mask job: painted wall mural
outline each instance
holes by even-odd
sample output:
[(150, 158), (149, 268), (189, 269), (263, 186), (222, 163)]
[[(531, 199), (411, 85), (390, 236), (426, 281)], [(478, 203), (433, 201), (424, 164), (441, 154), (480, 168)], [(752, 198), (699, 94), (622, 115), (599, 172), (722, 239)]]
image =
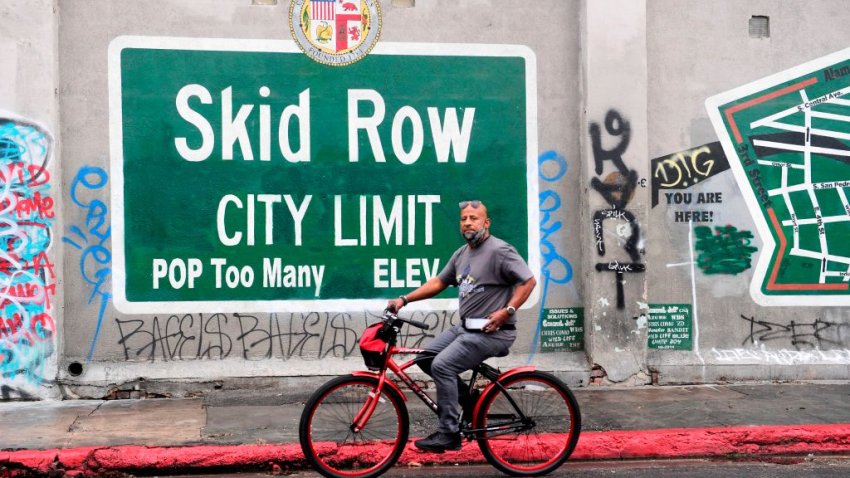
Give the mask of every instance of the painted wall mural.
[(54, 200), (51, 194), (50, 175), (48, 164), (52, 150), (52, 137), (43, 127), (22, 120), (6, 117), (0, 119), (0, 182), (3, 191), (0, 200), (0, 233), (3, 245), (0, 249), (0, 394), (2, 399), (16, 398), (28, 398), (37, 387), (51, 378), (46, 376), (48, 362), (55, 354), (56, 327), (50, 299), (56, 294), (56, 271), (48, 253), (52, 243), (52, 228), (55, 218)]
[[(111, 122), (137, 127), (111, 128), (110, 174), (113, 305), (124, 314), (265, 311), (344, 311), (374, 307), (373, 301), (403, 294), (436, 274), (457, 246), (456, 205), (472, 192), (499, 218), (499, 236), (515, 246), (534, 272), (539, 273), (536, 83), (533, 52), (524, 46), (504, 45), (466, 48), (462, 56), (446, 45), (401, 43), (370, 55), (365, 69), (331, 68), (303, 61), (303, 54), (292, 41), (195, 40), (190, 38), (125, 36), (112, 39), (109, 54)], [(436, 309), (454, 305), (447, 292), (428, 302)], [(499, 84), (498, 95), (484, 93), (480, 84)], [(156, 177), (160, 194), (150, 194), (150, 177)], [(386, 71), (396, 72), (388, 84)]]
[[(359, 355), (357, 344), (363, 329), (380, 318), (374, 312), (316, 312), (301, 313), (220, 313), (170, 314), (147, 317), (116, 317), (109, 325), (118, 331), (118, 344), (126, 360), (160, 362), (205, 359), (239, 358), (244, 360), (345, 358)], [(566, 158), (554, 151), (547, 151), (539, 156), (540, 202), (540, 242), (542, 265), (542, 285), (540, 314), (531, 347), (530, 358), (542, 344), (544, 351), (582, 350), (584, 337), (582, 308), (546, 309), (546, 299), (552, 295), (550, 287), (567, 285), (573, 278), (573, 266), (558, 248), (563, 242), (563, 222), (554, 218), (565, 206), (555, 185), (566, 176), (568, 169)], [(97, 306), (99, 330), (104, 310), (111, 297), (103, 285), (111, 273), (108, 243), (109, 229), (102, 220), (109, 214), (106, 205), (87, 196), (102, 189), (108, 181), (108, 174), (100, 168), (88, 166), (79, 170), (71, 186), (71, 200), (86, 212), (84, 224), (70, 226), (64, 241), (80, 251), (80, 272), (84, 281), (92, 287), (88, 303)], [(451, 311), (412, 312), (410, 318), (427, 323), (433, 327), (429, 332), (405, 327), (401, 341), (405, 346), (418, 347), (459, 321), (456, 310)], [(97, 333), (92, 342), (92, 351), (97, 341)]]
[(749, 293), (759, 305), (787, 306), (800, 305), (850, 305), (850, 244), (845, 240), (850, 232), (850, 201), (847, 197), (850, 179), (850, 102), (845, 98), (850, 91), (850, 75), (834, 74), (850, 69), (850, 48), (707, 99), (706, 106), (765, 247), (756, 268)]

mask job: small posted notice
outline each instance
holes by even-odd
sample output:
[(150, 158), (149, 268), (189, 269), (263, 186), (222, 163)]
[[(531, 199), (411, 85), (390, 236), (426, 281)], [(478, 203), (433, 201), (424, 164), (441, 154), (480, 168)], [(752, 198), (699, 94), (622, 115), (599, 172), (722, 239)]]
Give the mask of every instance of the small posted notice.
[(584, 350), (584, 312), (583, 308), (556, 308), (552, 309), (544, 309), (540, 340), (540, 347), (542, 352), (570, 351), (579, 351)]
[(651, 304), (649, 311), (649, 321), (648, 348), (662, 350), (692, 350), (692, 327), (691, 304)]

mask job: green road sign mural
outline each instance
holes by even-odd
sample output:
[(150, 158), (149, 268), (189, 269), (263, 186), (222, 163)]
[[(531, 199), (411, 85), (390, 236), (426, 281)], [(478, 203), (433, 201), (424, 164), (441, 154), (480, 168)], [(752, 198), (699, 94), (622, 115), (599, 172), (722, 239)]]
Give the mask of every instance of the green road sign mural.
[(649, 349), (666, 350), (693, 350), (693, 322), (690, 304), (649, 304), (648, 335), (647, 345)]
[(540, 351), (545, 352), (570, 351), (579, 351), (584, 350), (584, 308), (580, 307), (573, 308), (560, 308), (544, 309), (540, 338)]
[(756, 302), (763, 305), (850, 305), (850, 202), (847, 197), (850, 183), (850, 50), (844, 50), (708, 99), (706, 106), (765, 246), (754, 271), (751, 294)]
[[(492, 232), (515, 245), (535, 272), (539, 272), (535, 58), (526, 47), (502, 45), (379, 44), (368, 57), (348, 67), (332, 68), (312, 62), (290, 41), (120, 37), (111, 43), (109, 55), (112, 198), (116, 306), (126, 313), (249, 311), (347, 310), (383, 306), (382, 300), (412, 289), (435, 275), (462, 242), (458, 228), (458, 201), (474, 199), (486, 201), (493, 221)], [(448, 308), (454, 305), (450, 291), (420, 307)]]

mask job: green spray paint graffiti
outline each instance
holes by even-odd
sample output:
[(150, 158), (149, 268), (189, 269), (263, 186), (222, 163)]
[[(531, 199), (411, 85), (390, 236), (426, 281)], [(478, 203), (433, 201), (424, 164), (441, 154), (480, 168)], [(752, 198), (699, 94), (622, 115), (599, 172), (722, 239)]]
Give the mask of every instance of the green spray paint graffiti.
[(751, 255), (757, 251), (756, 247), (750, 245), (753, 235), (751, 231), (738, 231), (736, 227), (729, 225), (724, 226), (715, 226), (713, 233), (711, 228), (706, 226), (695, 227), (694, 231), (697, 238), (695, 249), (700, 252), (696, 263), (705, 274), (737, 274), (751, 267)]

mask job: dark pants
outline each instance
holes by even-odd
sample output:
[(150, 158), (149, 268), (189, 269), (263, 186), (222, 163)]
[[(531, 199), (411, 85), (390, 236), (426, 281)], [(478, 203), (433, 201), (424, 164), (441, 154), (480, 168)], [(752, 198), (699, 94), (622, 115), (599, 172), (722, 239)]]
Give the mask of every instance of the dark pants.
[(516, 338), (516, 331), (498, 331), (490, 334), (467, 332), (459, 324), (441, 333), (424, 348), (428, 351), (437, 354), (431, 359), (421, 359), (416, 362), (424, 372), (432, 377), (436, 385), (439, 422), (438, 432), (455, 433), (459, 431), (459, 420), (460, 416), (458, 405), (461, 398), (466, 399), (467, 386), (460, 378), (460, 374), (471, 369), (488, 358), (505, 355)]

